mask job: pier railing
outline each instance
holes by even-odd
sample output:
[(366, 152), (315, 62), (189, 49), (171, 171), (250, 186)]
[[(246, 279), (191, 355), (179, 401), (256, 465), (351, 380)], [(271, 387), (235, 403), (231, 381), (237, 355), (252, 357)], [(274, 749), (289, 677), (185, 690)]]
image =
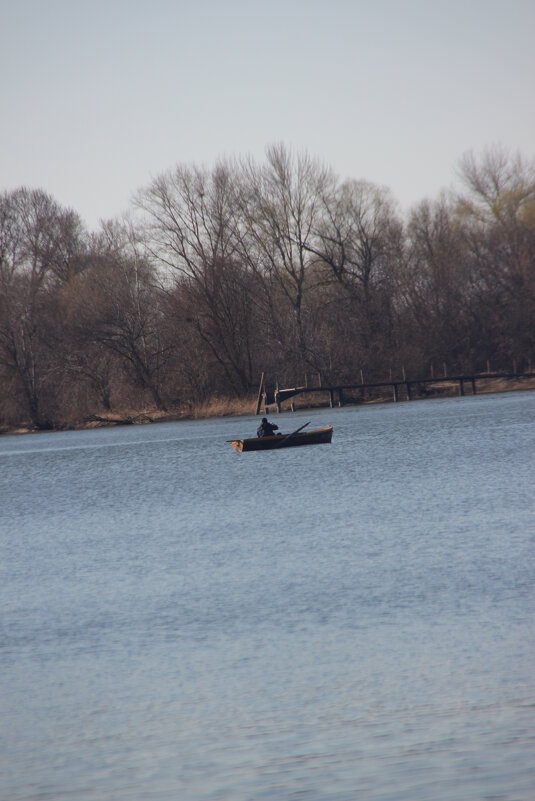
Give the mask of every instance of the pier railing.
[[(534, 378), (535, 372), (531, 371), (525, 372), (492, 372), (472, 374), (464, 374), (411, 378), (392, 379), (378, 382), (363, 382), (312, 386), (306, 385), (287, 388), (276, 387), (272, 392), (266, 391), (264, 387), (261, 396), (266, 414), (272, 404), (280, 412), (283, 403), (299, 395), (321, 393), (328, 395), (330, 408), (364, 402), (372, 391), (385, 390), (389, 392), (394, 402), (414, 399), (417, 390), (418, 396), (429, 394), (429, 387), (441, 384), (456, 384), (458, 395), (463, 396), (468, 386), (470, 394), (477, 394), (477, 383), (500, 379), (511, 379)], [(256, 413), (260, 412), (260, 395)], [(353, 396), (356, 391), (360, 395), (357, 400)], [(295, 408), (292, 402), (291, 409)]]

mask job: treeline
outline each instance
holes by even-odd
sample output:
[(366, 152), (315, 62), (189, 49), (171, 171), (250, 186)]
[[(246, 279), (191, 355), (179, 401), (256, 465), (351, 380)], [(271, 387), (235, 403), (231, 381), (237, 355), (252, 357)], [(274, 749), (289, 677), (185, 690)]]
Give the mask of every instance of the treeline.
[(0, 426), (29, 425), (39, 428), (62, 426), (90, 415), (118, 409), (184, 410), (218, 396), (248, 396), (257, 388), (260, 374), (283, 386), (302, 382), (305, 375), (321, 376), (323, 383), (356, 381), (362, 370), (368, 380), (381, 380), (391, 374), (424, 375), (446, 363), (451, 371), (482, 371), (489, 360), (493, 367), (527, 366), (535, 351), (535, 166), (497, 150), (461, 160), (462, 191), (422, 202), (403, 219), (389, 190), (364, 181), (340, 181), (327, 166), (279, 145), (268, 149), (264, 163), (244, 159), (219, 163), (212, 169), (182, 165), (158, 178), (137, 194), (130, 219), (102, 223), (99, 231), (88, 233), (76, 212), (62, 207), (45, 191), (22, 188), (0, 195)]

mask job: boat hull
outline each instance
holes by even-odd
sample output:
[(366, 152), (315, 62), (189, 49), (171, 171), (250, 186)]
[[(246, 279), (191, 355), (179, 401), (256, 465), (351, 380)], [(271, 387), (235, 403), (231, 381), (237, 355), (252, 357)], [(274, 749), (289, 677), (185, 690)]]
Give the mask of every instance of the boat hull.
[(288, 436), (281, 435), (258, 438), (254, 438), (239, 440), (231, 440), (230, 443), (235, 450), (239, 452), (244, 452), (276, 449), (316, 444), (329, 444), (332, 439), (333, 429), (331, 425), (326, 427), (305, 432), (301, 432)]

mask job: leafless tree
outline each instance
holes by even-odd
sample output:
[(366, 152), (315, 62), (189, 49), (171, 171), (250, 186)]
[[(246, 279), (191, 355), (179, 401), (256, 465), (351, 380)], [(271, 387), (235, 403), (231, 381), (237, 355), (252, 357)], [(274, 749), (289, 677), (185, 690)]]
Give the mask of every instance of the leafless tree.
[(352, 348), (358, 354), (361, 365), (369, 372), (375, 365), (384, 371), (385, 354), (392, 350), (394, 301), (398, 267), (403, 257), (403, 227), (396, 210), (394, 202), (388, 190), (364, 181), (348, 181), (322, 196), (323, 213), (317, 235), (311, 249), (326, 268), (326, 276), (342, 290), (338, 294), (338, 317), (343, 316), (347, 333), (352, 341)]
[(240, 216), (240, 250), (256, 279), (259, 320), (265, 333), (265, 340), (291, 368), (302, 370), (308, 366), (315, 366), (313, 296), (318, 285), (319, 274), (313, 269), (317, 260), (313, 247), (321, 213), (321, 196), (327, 192), (327, 186), (336, 181), (332, 171), (305, 154), (294, 154), (281, 144), (268, 148), (266, 162), (260, 165), (250, 160), (242, 163), (238, 203)]
[[(93, 240), (91, 256), (83, 271), (70, 282), (69, 295), (65, 295), (66, 307), (70, 320), (72, 338), (77, 341), (82, 353), (73, 354), (74, 364), (70, 367), (86, 375), (90, 371), (94, 373), (93, 385), (98, 388), (105, 407), (110, 404), (110, 369), (113, 362), (107, 354), (114, 354), (137, 387), (149, 393), (151, 399), (158, 409), (165, 409), (166, 405), (162, 393), (164, 370), (171, 346), (161, 339), (161, 323), (160, 293), (156, 276), (144, 247), (131, 224), (112, 221), (104, 224), (99, 236)], [(86, 358), (90, 353), (92, 358), (88, 364)]]
[(458, 213), (464, 222), (464, 243), (469, 255), (477, 287), (473, 302), (474, 318), (486, 343), (487, 354), (500, 361), (520, 363), (535, 356), (535, 330), (533, 324), (535, 317), (535, 162), (525, 162), (520, 155), (513, 156), (500, 148), (493, 148), (477, 158), (471, 153), (466, 154), (460, 162), (460, 174), (467, 191), (459, 198)]
[(471, 296), (471, 280), (470, 267), (463, 244), (463, 234), (461, 222), (455, 213), (455, 200), (444, 195), (436, 201), (424, 201), (411, 212), (408, 227), (408, 249), (407, 268), (404, 274), (402, 289), (406, 312), (410, 315), (413, 331), (413, 338), (417, 343), (423, 365), (428, 369), (429, 365), (446, 363), (460, 369), (469, 352), (469, 340), (468, 313)]
[(47, 388), (50, 396), (55, 365), (46, 341), (46, 319), (50, 301), (52, 284), (61, 278), (68, 265), (73, 269), (83, 251), (82, 228), (78, 217), (72, 211), (63, 209), (42, 190), (20, 189), (0, 196), (0, 362), (4, 371), (21, 388), (30, 420), (35, 427), (42, 428), (50, 425), (49, 414), (42, 407)]
[(248, 390), (252, 382), (251, 305), (248, 290), (249, 278), (242, 258), (237, 249), (234, 174), (231, 166), (221, 163), (210, 171), (194, 167), (177, 167), (174, 171), (161, 176), (139, 194), (137, 205), (146, 215), (146, 235), (152, 254), (180, 295), (182, 306), (187, 303), (189, 310), (187, 318), (193, 333), (203, 342), (210, 357), (215, 360), (231, 388), (238, 393)]

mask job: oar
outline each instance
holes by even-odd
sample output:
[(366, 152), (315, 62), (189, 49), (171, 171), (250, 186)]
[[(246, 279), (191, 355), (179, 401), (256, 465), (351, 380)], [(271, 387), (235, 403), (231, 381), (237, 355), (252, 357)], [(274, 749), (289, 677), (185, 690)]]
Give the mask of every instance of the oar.
[(279, 440), (277, 442), (277, 446), (280, 447), (284, 441), (294, 436), (310, 424), (310, 421), (309, 421), (293, 432), (289, 433), (291, 434), (286, 435)]

